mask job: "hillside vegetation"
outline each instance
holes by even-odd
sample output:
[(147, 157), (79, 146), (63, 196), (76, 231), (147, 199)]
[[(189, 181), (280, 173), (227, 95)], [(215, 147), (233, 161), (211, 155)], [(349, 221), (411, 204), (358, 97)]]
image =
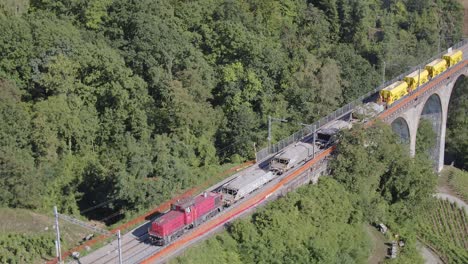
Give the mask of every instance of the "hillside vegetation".
[(439, 184), (443, 186), (448, 187), (448, 191), (468, 203), (468, 172), (451, 166), (445, 166), (440, 179)]
[[(56, 254), (54, 245), (55, 235), (55, 224), (53, 218), (42, 214), (32, 212), (29, 210), (22, 209), (0, 208), (0, 263), (42, 263), (42, 259), (47, 259)], [(62, 246), (65, 248), (77, 245), (90, 232), (83, 228), (63, 221), (59, 221), (60, 228), (62, 235)]]
[(382, 80), (382, 66), (386, 65), (384, 79), (389, 79), (437, 52), (437, 47), (445, 48), (461, 40), (463, 8), (454, 0), (308, 0), (204, 0), (190, 1), (168, 0), (28, 0), (15, 1), (7, 0), (0, 3), (0, 159), (0, 206), (47, 212), (56, 204), (61, 213), (102, 221), (112, 224), (151, 207), (183, 190), (205, 181), (208, 175), (219, 170), (220, 165), (254, 158), (254, 146), (263, 147), (267, 144), (267, 116), (287, 118), (289, 123), (273, 125), (273, 143), (299, 128), (299, 123), (310, 123), (376, 87)]
[(255, 213), (252, 217), (244, 220), (235, 221), (229, 228), (227, 233), (223, 233), (192, 249), (172, 263), (336, 263), (341, 263), (345, 260), (355, 260), (358, 264), (366, 261), (369, 251), (369, 242), (362, 225), (354, 221), (349, 221), (354, 211), (350, 199), (349, 193), (335, 181), (330, 179), (324, 179), (316, 186), (302, 188), (271, 204)]
[(422, 238), (425, 242), (431, 244), (440, 254), (443, 259), (448, 263), (468, 263), (468, 216), (465, 210), (450, 202), (445, 200), (434, 200), (430, 209), (425, 212), (421, 218), (418, 228)]

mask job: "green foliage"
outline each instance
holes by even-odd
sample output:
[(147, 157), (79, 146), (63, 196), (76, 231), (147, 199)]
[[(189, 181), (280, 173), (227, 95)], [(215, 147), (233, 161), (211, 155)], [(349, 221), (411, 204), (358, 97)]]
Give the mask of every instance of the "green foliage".
[(3, 0), (0, 4), (0, 14), (2, 13), (7, 15), (14, 16), (20, 16), (28, 10), (29, 6), (29, 0)]
[(16, 234), (2, 233), (0, 236), (0, 262), (5, 263), (31, 263), (38, 260), (38, 259), (53, 255), (55, 249), (52, 234)]
[(422, 205), (430, 198), (435, 188), (436, 178), (429, 161), (423, 157), (418, 157), (414, 159), (410, 157), (406, 146), (398, 144), (398, 140), (389, 127), (379, 123), (367, 129), (356, 127), (342, 133), (336, 152), (336, 157), (331, 164), (333, 177), (343, 184), (356, 197), (352, 200), (362, 209), (366, 221), (393, 223), (400, 225), (407, 223), (421, 212)]
[(461, 77), (455, 84), (453, 89), (449, 106), (447, 121), (446, 144), (446, 160), (449, 162), (454, 162), (456, 166), (466, 170), (468, 167), (468, 117), (467, 113), (468, 105), (468, 96), (466, 93), (468, 86), (468, 79), (465, 77)]
[(352, 216), (353, 221), (364, 221), (372, 223), (384, 223), (391, 228), (392, 232), (399, 234), (404, 239), (406, 246), (400, 252), (396, 263), (423, 263), (416, 248), (416, 240), (415, 221), (424, 214), (434, 192), (437, 178), (427, 157), (422, 155), (411, 158), (408, 152), (408, 146), (400, 144), (396, 136), (388, 125), (377, 123), (366, 129), (355, 126), (349, 131), (343, 131), (340, 137), (335, 159), (331, 162), (332, 176), (344, 185), (350, 193), (351, 200), (356, 209)]
[(436, 138), (436, 132), (435, 132), (431, 121), (427, 119), (422, 119), (419, 121), (418, 128), (416, 138), (416, 153), (429, 156), (430, 152), (435, 148)]
[(467, 232), (467, 215), (464, 209), (458, 207), (448, 201), (434, 199), (424, 214), (419, 221), (418, 230), (422, 238), (436, 248), (441, 253), (441, 257), (448, 263), (465, 263), (468, 261)]
[[(439, 36), (442, 47), (459, 39), (461, 32), (460, 6), (452, 1), (437, 1), (423, 9), (412, 1), (389, 1), (383, 4), (372, 1), (331, 0), (297, 1), (250, 0), (246, 1), (203, 0), (194, 1), (60, 0), (28, 0), (0, 3), (0, 120), (5, 126), (0, 127), (0, 205), (49, 211), (53, 203), (58, 203), (60, 211), (77, 215), (84, 209), (105, 202), (105, 206), (87, 215), (97, 218), (119, 211), (133, 213), (160, 202), (177, 192), (206, 180), (205, 171), (216, 169), (222, 162), (254, 158), (254, 143), (259, 149), (266, 146), (267, 115), (286, 118), (291, 121), (286, 124), (275, 124), (271, 141), (275, 142), (298, 128), (294, 123), (311, 123), (362, 94), (371, 90), (380, 80), (380, 65), (386, 60), (388, 77), (400, 73), (403, 68), (434, 52)], [(391, 196), (396, 202), (402, 197), (412, 197), (412, 192), (396, 191), (389, 187), (381, 194)], [(399, 167), (389, 174), (389, 182), (396, 173), (406, 174), (418, 169), (411, 167), (400, 172)], [(387, 207), (384, 203), (378, 202), (376, 214)], [(363, 203), (374, 207), (376, 196)], [(379, 185), (374, 178), (368, 184)]]
[(243, 263), (237, 249), (237, 241), (233, 239), (230, 235), (225, 232), (213, 238), (208, 240), (202, 244), (194, 247), (186, 251), (180, 256), (171, 262), (183, 264), (200, 263), (226, 263), (241, 264)]
[(217, 259), (222, 262), (231, 257), (234, 263), (362, 263), (366, 261), (369, 250), (368, 238), (360, 223), (349, 221), (354, 209), (351, 203), (349, 194), (342, 186), (332, 179), (323, 178), (318, 185), (302, 187), (296, 192), (290, 193), (284, 198), (278, 200), (261, 209), (248, 219), (235, 221), (227, 232), (217, 236), (190, 250), (182, 256), (173, 261), (177, 263), (215, 263)]
[(28, 23), (23, 19), (16, 17), (7, 17), (0, 14), (0, 27), (4, 30), (0, 37), (0, 54), (1, 58), (0, 63), (0, 78), (13, 81), (21, 87), (25, 86), (31, 74), (31, 69), (28, 64), (33, 50), (33, 37), (31, 34)]
[(330, 54), (331, 57), (338, 61), (341, 72), (340, 73), (340, 77), (342, 81), (344, 102), (350, 102), (359, 97), (374, 89), (379, 85), (380, 77), (376, 71), (372, 69), (372, 65), (366, 60), (357, 54), (355, 49), (349, 44), (341, 44), (336, 46)]
[(447, 170), (448, 178), (448, 184), (452, 190), (454, 190), (460, 197), (466, 201), (468, 201), (468, 172), (464, 171), (465, 170), (460, 170), (454, 167), (447, 167), (443, 170)]

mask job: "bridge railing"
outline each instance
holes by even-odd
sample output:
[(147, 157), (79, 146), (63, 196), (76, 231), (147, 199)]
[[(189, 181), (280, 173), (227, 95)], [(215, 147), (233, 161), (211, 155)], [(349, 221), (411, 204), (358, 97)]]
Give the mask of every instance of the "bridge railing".
[[(438, 53), (429, 59), (418, 65), (411, 68), (407, 71), (392, 79), (387, 81), (355, 100), (336, 110), (330, 114), (320, 119), (309, 126), (303, 128), (291, 135), (279, 141), (278, 142), (260, 150), (256, 154), (257, 163), (268, 158), (273, 154), (277, 153), (291, 144), (297, 142), (310, 135), (315, 131), (319, 129), (329, 122), (336, 120), (351, 112), (357, 106), (361, 105), (364, 101), (366, 99), (370, 97), (384, 88), (397, 81), (402, 79), (409, 74), (419, 69), (419, 68), (424, 69), (424, 66), (435, 59), (440, 58), (447, 52), (447, 48), (442, 52)], [(456, 49), (468, 44), (468, 38), (466, 38), (461, 41), (453, 45), (451, 48)], [(419, 86), (416, 90), (420, 89), (423, 86)]]

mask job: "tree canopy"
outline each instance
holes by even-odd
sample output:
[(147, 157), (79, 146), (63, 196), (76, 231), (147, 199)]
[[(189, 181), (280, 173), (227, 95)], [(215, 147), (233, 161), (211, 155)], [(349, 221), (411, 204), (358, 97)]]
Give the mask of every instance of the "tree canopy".
[[(380, 83), (382, 67), (386, 63), (385, 80), (398, 75), (402, 70), (432, 56), (440, 45), (443, 49), (461, 39), (463, 9), (456, 0), (394, 0), (388, 1), (366, 0), (355, 1), (347, 0), (203, 0), (189, 1), (167, 0), (7, 0), (0, 3), (0, 169), (0, 206), (25, 208), (48, 213), (57, 204), (60, 212), (114, 223), (120, 219), (155, 205), (182, 190), (203, 182), (209, 173), (225, 164), (254, 158), (254, 146), (267, 146), (267, 119), (268, 115), (289, 119), (288, 124), (275, 124), (271, 141), (277, 141), (298, 129), (298, 123), (312, 123), (337, 108), (372, 90)], [(428, 173), (419, 166), (422, 161), (407, 161), (400, 146), (388, 145), (386, 150), (344, 144), (339, 150), (335, 169), (336, 178), (355, 198), (356, 204), (342, 204), (343, 215), (336, 215), (337, 222), (351, 226), (343, 235), (345, 240), (361, 233), (345, 219), (349, 216), (360, 219), (350, 208), (358, 205), (377, 209), (363, 213), (367, 219), (383, 218), (387, 207), (397, 213), (394, 222), (402, 221), (399, 216), (410, 215), (421, 194), (427, 194), (431, 181), (421, 175)], [(342, 244), (338, 233), (331, 237), (332, 252), (323, 252), (324, 242), (295, 233), (300, 246), (289, 240), (281, 242), (294, 253), (279, 252), (277, 256), (259, 256), (252, 252), (253, 243), (243, 249), (248, 260), (281, 258), (285, 261), (348, 261), (353, 247), (361, 253), (351, 258), (362, 260), (361, 245)], [(236, 224), (233, 229), (252, 229), (252, 240), (265, 247), (270, 236), (259, 232), (260, 223), (270, 221), (259, 213), (258, 226), (252, 223)], [(462, 133), (450, 130), (448, 134), (458, 136), (448, 143), (454, 154), (466, 149)], [(353, 132), (358, 136), (344, 135), (343, 142), (364, 141), (365, 132)], [(312, 205), (303, 200), (304, 205), (288, 205), (289, 210), (297, 214)], [(370, 130), (393, 141), (384, 128)], [(298, 221), (313, 225), (315, 220), (296, 217)], [(461, 113), (449, 124), (462, 124)], [(349, 160), (343, 156), (348, 153), (358, 153)], [(328, 182), (324, 188), (342, 188)], [(373, 166), (352, 164), (353, 159)], [(407, 184), (422, 184), (417, 188), (408, 188)], [(347, 180), (346, 173), (355, 175)], [(372, 194), (365, 198), (365, 190)]]
[(217, 0), (182, 1), (168, 0), (127, 1), (123, 0), (32, 0), (28, 1), (6, 1), (0, 5), (0, 24), (3, 33), (0, 37), (0, 119), (4, 125), (0, 129), (0, 205), (47, 211), (57, 202), (60, 211), (77, 215), (86, 208), (105, 203), (102, 213), (112, 211), (134, 212), (159, 202), (180, 190), (195, 184), (206, 178), (205, 171), (224, 163), (254, 158), (254, 145), (264, 147), (267, 142), (267, 115), (288, 118), (288, 125), (275, 125), (272, 137), (273, 143), (299, 128), (297, 123), (310, 123), (371, 90), (379, 83), (381, 67), (385, 61), (387, 79), (400, 73), (403, 68), (428, 57), (436, 51), (439, 39), (441, 48), (452, 44), (461, 38), (461, 6), (455, 1), (406, 1), (290, 0), (286, 1), (262, 0), (231, 1)]

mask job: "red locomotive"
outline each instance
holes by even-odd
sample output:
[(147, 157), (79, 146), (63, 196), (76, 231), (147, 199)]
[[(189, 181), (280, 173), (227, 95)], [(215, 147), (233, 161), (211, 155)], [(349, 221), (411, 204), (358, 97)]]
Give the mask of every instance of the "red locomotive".
[(160, 246), (165, 245), (171, 242), (182, 235), (185, 231), (194, 227), (204, 222), (208, 219), (214, 216), (221, 211), (223, 207), (222, 194), (212, 192), (206, 193), (206, 192), (196, 197), (181, 201), (171, 205), (171, 210), (151, 223), (151, 225), (148, 231), (150, 241), (155, 244)]

